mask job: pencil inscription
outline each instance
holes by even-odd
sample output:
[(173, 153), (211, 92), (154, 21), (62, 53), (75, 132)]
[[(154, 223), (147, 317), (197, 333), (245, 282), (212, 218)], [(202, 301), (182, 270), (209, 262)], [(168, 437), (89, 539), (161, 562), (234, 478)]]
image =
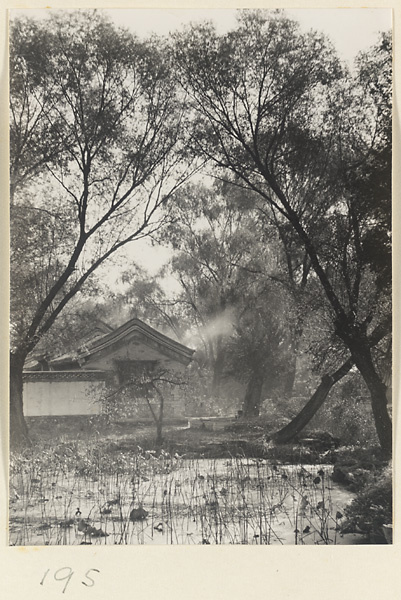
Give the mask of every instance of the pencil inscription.
[[(53, 572), (53, 579), (56, 581), (65, 582), (65, 583), (61, 593), (65, 593), (68, 587), (68, 586), (74, 575), (79, 575), (70, 567), (63, 567), (58, 569)], [(94, 573), (100, 573), (99, 569), (92, 568), (87, 570), (81, 583), (83, 585), (87, 587), (93, 587), (95, 584)], [(39, 585), (45, 585), (51, 578), (52, 569), (47, 569), (44, 573)]]

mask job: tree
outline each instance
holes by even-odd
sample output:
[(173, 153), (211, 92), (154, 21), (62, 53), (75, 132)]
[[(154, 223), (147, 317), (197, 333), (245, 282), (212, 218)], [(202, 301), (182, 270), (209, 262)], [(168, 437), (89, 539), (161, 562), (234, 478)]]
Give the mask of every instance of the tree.
[(176, 252), (170, 262), (171, 273), (176, 277), (182, 290), (176, 300), (187, 315), (187, 320), (192, 322), (194, 334), (198, 338), (207, 362), (212, 368), (212, 378), (211, 387), (213, 395), (219, 396), (225, 364), (227, 339), (232, 334), (236, 308), (239, 299), (244, 290), (246, 275), (244, 268), (252, 261), (249, 251), (252, 226), (252, 218), (248, 211), (238, 209), (238, 191), (217, 182), (209, 187), (198, 184), (191, 184), (180, 190), (175, 197), (175, 218), (159, 237), (162, 243), (167, 243)]
[[(354, 362), (351, 356), (337, 368), (333, 368), (322, 376), (321, 381), (309, 400), (302, 409), (291, 421), (278, 431), (273, 434), (272, 439), (278, 443), (286, 443), (290, 441), (304, 429), (327, 399), (334, 385), (347, 375), (354, 366)], [(372, 348), (379, 344), (387, 334), (387, 327), (385, 324), (384, 327), (378, 326), (372, 333), (370, 337), (370, 344)]]
[(302, 329), (298, 323), (306, 312), (307, 302), (303, 302), (302, 311), (295, 306), (292, 297), (299, 299), (298, 287), (299, 259), (303, 270), (299, 287), (305, 287), (307, 279), (307, 268), (301, 252), (294, 252), (288, 239), (281, 254), (278, 237), (271, 223), (267, 223), (250, 206), (250, 194), (224, 182), (215, 181), (213, 185), (189, 185), (181, 189), (175, 198), (176, 219), (158, 236), (161, 244), (169, 244), (174, 253), (171, 263), (171, 272), (178, 280), (182, 289), (181, 293), (166, 294), (159, 281), (165, 269), (155, 278), (145, 276), (134, 268), (124, 274), (123, 280), (131, 283), (119, 302), (133, 315), (147, 319), (161, 327), (166, 327), (181, 340), (191, 329), (198, 342), (197, 360), (205, 381), (212, 370), (210, 390), (217, 396), (221, 391), (221, 384), (228, 377), (244, 382), (247, 387), (244, 400), (244, 417), (250, 416), (259, 410), (262, 397), (262, 387), (268, 396), (273, 392), (287, 393), (292, 387), (295, 374), (294, 350)]
[(265, 397), (283, 393), (286, 387), (286, 380), (289, 375), (287, 366), (291, 347), (291, 332), (283, 315), (287, 315), (288, 301), (282, 288), (276, 283), (268, 282), (259, 279), (250, 286), (244, 299), (236, 321), (234, 336), (230, 339), (228, 347), (228, 359), (231, 367), (230, 371), (234, 377), (246, 382), (246, 388), (242, 411), (243, 418), (253, 417), (259, 414), (262, 398), (262, 390)]
[[(102, 265), (122, 247), (157, 230), (168, 220), (167, 203), (171, 195), (188, 176), (184, 141), (181, 135), (181, 109), (170, 59), (162, 40), (140, 41), (126, 31), (116, 28), (95, 10), (50, 14), (49, 21), (17, 20), (11, 24), (10, 38), (11, 158), (11, 189), (13, 207), (12, 238), (16, 244), (11, 276), (14, 293), (13, 329), (16, 333), (10, 356), (10, 418), (11, 444), (27, 440), (28, 434), (23, 414), (22, 389), (22, 371), (25, 360), (70, 301)], [(32, 239), (21, 237), (19, 233), (32, 227)], [(31, 284), (35, 291), (29, 294), (33, 304), (24, 307)], [(24, 257), (36, 256), (32, 271)]]
[[(252, 193), (244, 191), (225, 182), (216, 181), (211, 185), (188, 185), (176, 194), (175, 208), (177, 217), (162, 233), (160, 242), (169, 244), (175, 252), (171, 262), (171, 272), (179, 281), (182, 291), (175, 301), (186, 311), (187, 321), (193, 323), (193, 333), (198, 339), (198, 360), (204, 355), (204, 364), (212, 368), (211, 391), (217, 397), (221, 392), (224, 378), (231, 373), (235, 347), (247, 337), (249, 330), (256, 326), (261, 336), (271, 337), (276, 326), (272, 323), (274, 307), (263, 310), (262, 304), (269, 301), (267, 289), (274, 278), (278, 256), (273, 237), (265, 244), (269, 232), (258, 224), (252, 204)], [(250, 383), (249, 361), (238, 360), (235, 372), (236, 377)], [(264, 317), (256, 325), (250, 313), (250, 305), (260, 307)], [(255, 337), (247, 341), (247, 346), (254, 345), (252, 352), (255, 357), (255, 372), (256, 368), (256, 356), (261, 350), (263, 342), (257, 350)], [(258, 357), (265, 365), (273, 358), (270, 352), (268, 357)], [(231, 358), (227, 355), (230, 346)], [(234, 333), (236, 343), (232, 338)]]
[[(248, 11), (241, 14), (237, 29), (219, 37), (210, 25), (194, 27), (176, 36), (175, 51), (182, 85), (192, 99), (195, 129), (194, 140), (198, 151), (214, 162), (220, 171), (231, 174), (232, 180), (256, 192), (265, 208), (276, 213), (281, 222), (288, 223), (300, 240), (324, 296), (336, 334), (360, 372), (370, 392), (372, 411), (380, 444), (385, 453), (390, 454), (392, 443), (391, 422), (387, 409), (386, 389), (372, 355), (372, 332), (376, 326), (390, 330), (392, 318), (379, 307), (377, 300), (381, 295), (374, 272), (370, 267), (364, 246), (369, 231), (376, 230), (376, 217), (370, 212), (361, 217), (363, 197), (350, 191), (347, 182), (350, 173), (364, 167), (371, 171), (370, 161), (376, 162), (373, 152), (378, 146), (390, 147), (379, 117), (382, 104), (389, 106), (389, 77), (369, 95), (341, 66), (332, 47), (323, 36), (313, 32), (301, 35), (295, 22), (276, 12)], [(379, 54), (391, 81), (391, 55), (388, 44), (381, 46)], [(383, 202), (389, 211), (390, 196), (384, 195)], [(367, 77), (371, 77), (372, 70), (365, 61)]]
[(187, 378), (184, 374), (159, 364), (150, 366), (145, 363), (141, 366), (137, 362), (133, 373), (127, 373), (126, 379), (117, 390), (114, 385), (109, 389), (107, 389), (102, 400), (108, 415), (121, 415), (126, 416), (141, 402), (145, 401), (148, 407), (156, 428), (156, 446), (161, 447), (163, 439), (164, 414), (166, 401), (177, 388), (182, 389), (187, 385)]
[[(61, 139), (57, 133), (62, 123), (55, 113), (55, 108), (59, 99), (59, 89), (57, 84), (46, 77), (47, 56), (50, 49), (50, 41), (48, 31), (43, 27), (39, 27), (35, 20), (21, 20), (12, 24), (12, 32), (10, 38), (10, 190), (11, 204), (13, 204), (16, 191), (32, 180), (41, 172), (45, 171), (47, 163), (54, 161), (62, 151)], [(54, 121), (50, 120), (47, 115), (52, 110)]]
[(150, 323), (155, 327), (166, 331), (168, 335), (172, 335), (180, 341), (184, 340), (185, 334), (190, 326), (186, 315), (182, 309), (182, 303), (180, 299), (168, 293), (163, 289), (164, 267), (156, 275), (152, 276), (144, 270), (136, 266), (126, 269), (121, 277), (121, 282), (129, 286), (114, 299), (114, 305), (120, 314), (125, 310), (128, 318), (136, 317)]

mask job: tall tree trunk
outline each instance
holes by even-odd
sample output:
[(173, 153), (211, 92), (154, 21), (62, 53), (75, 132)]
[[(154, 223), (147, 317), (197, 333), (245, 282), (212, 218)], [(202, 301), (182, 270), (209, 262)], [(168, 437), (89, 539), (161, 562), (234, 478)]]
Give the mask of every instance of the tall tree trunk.
[(292, 340), (289, 347), (288, 352), (290, 357), (285, 376), (285, 380), (283, 392), (286, 397), (290, 398), (292, 395), (296, 377), (297, 363), (297, 359), (299, 346), (303, 331), (303, 318), (298, 317), (298, 322), (293, 329), (292, 334)]
[(290, 441), (301, 432), (314, 416), (325, 401), (330, 391), (334, 385), (336, 383), (349, 372), (353, 364), (352, 358), (350, 358), (333, 374), (323, 376), (320, 384), (308, 402), (296, 417), (282, 429), (272, 435), (272, 439), (277, 443), (286, 443)]
[(261, 397), (264, 380), (263, 375), (258, 371), (254, 371), (251, 375), (247, 387), (244, 400), (243, 407), (243, 417), (247, 417), (258, 416), (261, 402)]
[(392, 422), (388, 412), (387, 403), (386, 385), (381, 379), (377, 371), (372, 358), (371, 349), (374, 345), (374, 341), (380, 339), (385, 332), (385, 323), (381, 326), (377, 327), (375, 331), (368, 337), (366, 333), (366, 325), (358, 325), (339, 320), (337, 323), (337, 328), (336, 333), (348, 347), (355, 364), (364, 380), (370, 393), (372, 411), (376, 430), (379, 442), (383, 452), (389, 458), (392, 453)]
[(156, 447), (161, 448), (163, 440), (163, 435), (164, 413), (164, 396), (160, 389), (153, 383), (153, 387), (159, 400), (159, 413), (157, 417), (156, 414), (152, 409), (152, 413), (156, 424)]
[(162, 427), (163, 429), (163, 422), (159, 420), (156, 423), (156, 447), (159, 448), (162, 446), (163, 440)]
[(222, 343), (222, 339), (220, 335), (216, 342), (215, 360), (213, 366), (212, 389), (212, 395), (218, 398), (220, 394), (221, 383), (222, 379), (224, 364), (224, 349)]
[(392, 424), (387, 408), (387, 402), (385, 386), (377, 373), (371, 356), (370, 347), (364, 328), (366, 324), (362, 325), (355, 322), (354, 317), (350, 318), (341, 303), (329, 278), (318, 257), (317, 251), (311, 238), (301, 222), (299, 216), (289, 202), (275, 179), (265, 174), (266, 179), (279, 199), (287, 214), (287, 218), (294, 228), (304, 245), (306, 251), (310, 258), (312, 266), (323, 288), (325, 294), (335, 314), (336, 333), (346, 345), (371, 394), (371, 404), (376, 430), (381, 447), (386, 456), (391, 456), (392, 450)]
[(27, 425), (24, 417), (23, 404), (23, 368), (25, 360), (25, 356), (19, 353), (11, 353), (10, 354), (10, 440), (10, 448), (17, 448), (26, 445), (30, 443)]
[(376, 430), (380, 445), (385, 455), (390, 457), (392, 453), (392, 422), (388, 412), (387, 401), (386, 386), (378, 374), (374, 365), (371, 355), (370, 348), (363, 344), (357, 344), (352, 346), (352, 353), (355, 363), (365, 382), (369, 390), (371, 398), (371, 406)]
[(287, 365), (287, 370), (285, 375), (285, 379), (283, 393), (286, 397), (290, 398), (292, 396), (296, 375), (296, 355), (294, 352), (291, 356), (291, 361), (289, 365)]

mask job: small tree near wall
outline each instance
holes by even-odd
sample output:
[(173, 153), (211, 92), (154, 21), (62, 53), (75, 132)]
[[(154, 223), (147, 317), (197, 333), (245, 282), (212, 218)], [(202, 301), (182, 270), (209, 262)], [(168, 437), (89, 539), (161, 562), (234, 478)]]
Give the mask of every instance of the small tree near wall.
[(128, 418), (134, 415), (139, 417), (142, 412), (142, 408), (147, 407), (156, 428), (156, 446), (161, 447), (163, 440), (163, 431), (167, 402), (172, 399), (178, 388), (184, 394), (188, 383), (186, 374), (157, 364), (150, 366), (145, 364), (141, 370), (138, 366), (137, 372), (133, 374), (118, 386), (108, 385), (102, 400), (105, 413), (111, 418), (116, 416)]

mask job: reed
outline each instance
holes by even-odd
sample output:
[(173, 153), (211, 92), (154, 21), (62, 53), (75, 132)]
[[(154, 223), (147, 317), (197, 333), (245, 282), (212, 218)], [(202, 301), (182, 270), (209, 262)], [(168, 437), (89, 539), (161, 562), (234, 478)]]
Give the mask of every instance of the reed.
[(336, 544), (338, 540), (338, 517), (342, 508), (332, 501), (329, 467), (275, 464), (265, 459), (237, 456), (226, 459), (185, 458), (162, 451), (158, 454), (138, 448), (137, 452), (123, 453), (102, 453), (97, 446), (83, 449), (70, 443), (53, 450), (49, 449), (34, 456), (14, 456), (11, 463), (10, 476), (10, 545), (138, 544), (301, 544)]

